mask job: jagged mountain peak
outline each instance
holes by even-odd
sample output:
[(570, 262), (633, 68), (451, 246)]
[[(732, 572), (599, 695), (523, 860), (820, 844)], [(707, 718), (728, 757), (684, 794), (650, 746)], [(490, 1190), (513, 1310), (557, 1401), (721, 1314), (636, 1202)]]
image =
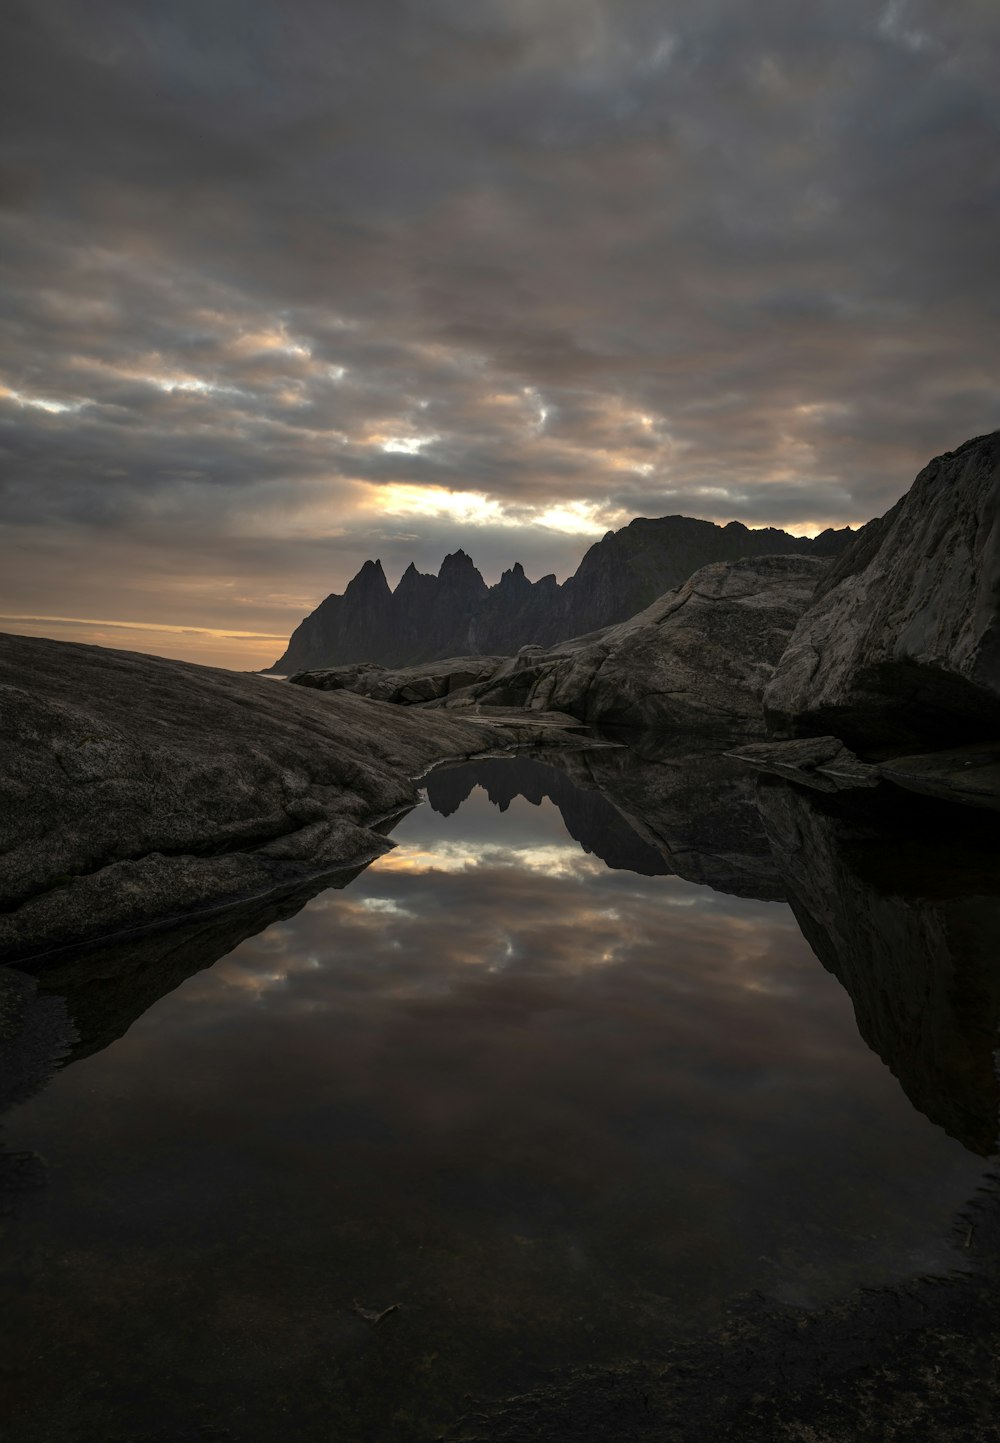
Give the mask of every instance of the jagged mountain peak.
[(493, 587), (487, 585), (470, 555), (461, 547), (444, 557), (437, 576), (408, 565), (394, 592), (390, 591), (380, 561), (368, 560), (340, 597), (332, 595), (300, 625), (275, 670), (285, 671), (369, 661), (386, 665), (402, 665), (463, 655), (512, 655), (524, 644), (550, 645), (628, 619), (708, 563), (771, 554), (835, 555), (851, 537), (851, 531), (825, 532), (816, 542), (773, 528), (750, 529), (738, 521), (721, 526), (709, 521), (676, 515), (658, 518), (637, 517), (618, 532), (610, 532), (589, 548), (575, 574), (560, 586), (551, 573), (533, 584), (516, 561)]

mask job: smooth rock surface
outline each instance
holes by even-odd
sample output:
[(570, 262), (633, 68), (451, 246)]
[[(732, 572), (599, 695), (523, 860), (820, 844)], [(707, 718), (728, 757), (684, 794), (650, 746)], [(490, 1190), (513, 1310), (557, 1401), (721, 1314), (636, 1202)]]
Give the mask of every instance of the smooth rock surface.
[(380, 819), (408, 808), (417, 798), (413, 779), (441, 760), (519, 744), (557, 741), (558, 729), (534, 726), (529, 718), (490, 722), (388, 706), (344, 691), (328, 694), (261, 678), (103, 648), (4, 635), (0, 639), (0, 727), (5, 743), (0, 798), (0, 958), (8, 961), (268, 893), (292, 890), (319, 876), (369, 860), (391, 846), (373, 827)]
[(865, 528), (835, 563), (812, 605), (799, 622), (764, 696), (769, 729), (781, 737), (833, 733), (864, 755), (877, 756), (951, 746), (1000, 736), (1000, 432), (993, 432), (933, 460), (917, 478), (908, 494), (885, 517)]

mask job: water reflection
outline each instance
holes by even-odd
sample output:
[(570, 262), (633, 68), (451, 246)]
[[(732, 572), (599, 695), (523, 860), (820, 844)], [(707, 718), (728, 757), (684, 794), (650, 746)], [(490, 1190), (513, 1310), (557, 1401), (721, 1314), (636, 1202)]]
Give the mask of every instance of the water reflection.
[[(912, 1109), (888, 1072), (856, 1034), (849, 996), (814, 958), (787, 907), (715, 892), (677, 877), (615, 870), (628, 836), (591, 834), (589, 854), (568, 836), (559, 807), (584, 831), (592, 799), (567, 800), (552, 779), (521, 773), (498, 798), (495, 767), (482, 773), (504, 811), (464, 774), (431, 778), (430, 792), (444, 811), (460, 791), (465, 799), (450, 818), (422, 806), (395, 830), (400, 847), (356, 878), (241, 941), (222, 962), (189, 976), (103, 1051), (83, 1058), (129, 990), (108, 953), (73, 997), (68, 967), (42, 981), (67, 992), (77, 1025), (94, 1024), (75, 1064), (11, 1117), (10, 1144), (45, 1153), (51, 1180), (36, 1212), (18, 1223), (3, 1355), (15, 1384), (19, 1438), (142, 1433), (164, 1438), (223, 1422), (236, 1438), (422, 1439), (459, 1410), (463, 1393), (529, 1386), (544, 1368), (635, 1356), (716, 1318), (742, 1290), (812, 1306), (855, 1285), (955, 1266), (947, 1226), (978, 1181), (982, 1164)], [(209, 958), (205, 928), (134, 970), (143, 999), (170, 955), (169, 984)], [(717, 818), (714, 843), (689, 852), (746, 879), (757, 842), (747, 829), (727, 852)], [(650, 787), (641, 824), (662, 861), (672, 812), (654, 799), (675, 793)], [(403, 1306), (376, 1328), (352, 1309)]]

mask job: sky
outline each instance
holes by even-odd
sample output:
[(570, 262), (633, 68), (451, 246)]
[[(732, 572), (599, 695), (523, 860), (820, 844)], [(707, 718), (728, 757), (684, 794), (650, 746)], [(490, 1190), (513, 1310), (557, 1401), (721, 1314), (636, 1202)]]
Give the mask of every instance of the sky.
[(411, 558), (428, 571), (461, 544), (491, 582), (517, 559), (531, 576), (571, 573), (589, 543), (637, 515), (683, 514), (810, 533), (883, 513), (930, 457), (1000, 424), (996, 339), (1000, 303), (1000, 7), (994, 0), (367, 0), (15, 0), (7, 6), (0, 72), (0, 629), (92, 642), (247, 669), (271, 663), (302, 616), (377, 555), (393, 584)]

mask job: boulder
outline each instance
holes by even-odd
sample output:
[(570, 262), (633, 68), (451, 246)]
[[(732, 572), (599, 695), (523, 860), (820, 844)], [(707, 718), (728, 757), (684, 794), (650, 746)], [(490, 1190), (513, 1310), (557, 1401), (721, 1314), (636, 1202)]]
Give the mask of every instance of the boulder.
[(557, 728), (535, 725), (530, 718), (491, 720), (416, 712), (343, 692), (325, 693), (268, 679), (102, 648), (4, 635), (0, 639), (0, 726), (6, 746), (0, 788), (0, 961), (9, 961), (257, 896), (302, 888), (309, 880), (374, 858), (392, 845), (375, 829), (382, 819), (412, 807), (418, 795), (413, 780), (440, 761), (524, 743), (554, 742), (562, 735)]
[(771, 733), (786, 737), (832, 733), (865, 756), (874, 758), (960, 745), (1000, 737), (1000, 432), (993, 432), (933, 460), (917, 478), (908, 494), (884, 517), (864, 528), (833, 566), (795, 630), (763, 697)]

